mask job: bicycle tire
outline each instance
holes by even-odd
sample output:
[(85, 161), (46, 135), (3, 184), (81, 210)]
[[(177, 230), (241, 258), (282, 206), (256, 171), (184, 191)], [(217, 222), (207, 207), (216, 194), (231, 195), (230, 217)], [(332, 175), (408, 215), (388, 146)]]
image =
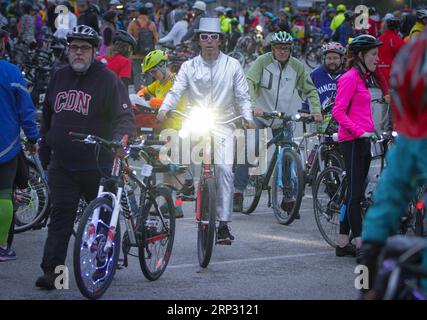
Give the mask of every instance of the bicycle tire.
[[(120, 222), (118, 221), (112, 248), (106, 257), (101, 257), (101, 260), (105, 260), (106, 270), (104, 280), (100, 279), (93, 281), (94, 272), (100, 267), (93, 264), (98, 258), (99, 253), (104, 254), (103, 249), (103, 245), (105, 245), (106, 233), (108, 234), (108, 227), (111, 217), (113, 209), (111, 200), (106, 198), (96, 198), (88, 205), (80, 221), (75, 241), (73, 253), (73, 261), (75, 280), (80, 291), (87, 299), (98, 299), (106, 292), (112, 281), (117, 268), (120, 249), (120, 242), (121, 238), (120, 229)], [(100, 209), (100, 220), (95, 230), (97, 234), (96, 238), (99, 241), (95, 241), (89, 249), (83, 237), (86, 237), (93, 213), (96, 209)], [(90, 254), (96, 253), (94, 256), (89, 258), (89, 261), (84, 261), (83, 266), (86, 268), (91, 268), (91, 270), (82, 270), (81, 256), (83, 249), (87, 249)], [(88, 285), (92, 285), (94, 289), (88, 288)], [(96, 284), (100, 284), (100, 286), (94, 287)], [(103, 219), (108, 221), (103, 221)], [(90, 277), (90, 279), (85, 278)]]
[(46, 218), (47, 215), (49, 214), (50, 202), (49, 192), (47, 184), (43, 179), (35, 164), (32, 161), (28, 160), (29, 165), (29, 169), (30, 175), (28, 183), (30, 191), (30, 195), (24, 193), (28, 190), (19, 190), (24, 192), (21, 195), (22, 197), (27, 196), (30, 200), (31, 203), (33, 196), (37, 197), (37, 205), (42, 204), (41, 208), (37, 208), (36, 212), (34, 217), (31, 216), (26, 222), (21, 214), (19, 208), (16, 191), (15, 189), (14, 194), (14, 212), (15, 218), (14, 233), (18, 234), (26, 231), (32, 229), (36, 225)]
[(200, 193), (201, 199), (200, 208), (201, 214), (200, 221), (198, 221), (197, 248), (199, 264), (202, 268), (206, 268), (210, 261), (212, 254), (215, 236), (216, 226), (216, 187), (214, 178), (206, 178), (206, 180), (202, 183)]
[[(242, 213), (245, 214), (250, 214), (256, 209), (262, 194), (263, 188), (262, 189), (263, 180), (263, 176), (257, 175), (250, 175), (249, 178), (248, 184), (243, 193), (243, 208)], [(250, 187), (254, 187), (254, 192), (253, 190), (254, 195), (252, 199), (250, 196), (253, 193), (249, 193), (249, 189)], [(246, 201), (247, 205), (244, 205)], [(247, 201), (245, 200), (250, 199)]]
[[(284, 214), (278, 204), (278, 193), (279, 189), (278, 184), (279, 160), (276, 164), (273, 175), (272, 192), (272, 204), (274, 213), (276, 218), (280, 224), (287, 225), (291, 224), (295, 219), (295, 217), (299, 211), (302, 200), (304, 189), (304, 173), (301, 160), (298, 154), (294, 150), (290, 149), (283, 149), (283, 159), (289, 159), (295, 164), (295, 168), (296, 180), (297, 185), (295, 197), (294, 203), (292, 207), (288, 213), (284, 212)], [(283, 160), (281, 163), (284, 164)]]
[(246, 63), (246, 59), (244, 55), (241, 51), (235, 50), (228, 54), (229, 56), (234, 58), (239, 61), (239, 62), (243, 69), (244, 68)]
[[(339, 222), (341, 207), (345, 200), (346, 190), (346, 178), (343, 174), (343, 170), (340, 168), (331, 166), (326, 168), (320, 173), (315, 182), (312, 189), (313, 195), (313, 206), (316, 224), (322, 236), (327, 243), (336, 249), (337, 243), (337, 237), (339, 233)], [(329, 199), (324, 211), (319, 197), (326, 193), (326, 199)], [(324, 218), (328, 224), (322, 223), (322, 218)], [(321, 189), (321, 184), (325, 186), (325, 190)], [(331, 229), (331, 233), (327, 231)], [(319, 194), (323, 191), (322, 195)]]
[[(141, 231), (142, 236), (138, 246), (140, 267), (144, 275), (148, 280), (153, 281), (157, 280), (162, 275), (166, 268), (170, 259), (173, 247), (175, 231), (175, 209), (170, 189), (166, 187), (162, 186), (154, 189), (152, 193), (153, 197), (159, 196), (164, 198), (168, 211), (162, 214), (165, 219), (169, 218), (169, 230), (165, 230), (165, 226), (158, 219), (161, 217), (157, 211), (153, 216), (148, 216), (149, 220), (160, 222), (160, 226), (161, 230), (159, 232), (159, 227), (154, 228), (146, 225), (146, 219), (143, 219), (141, 227), (142, 233)], [(153, 255), (153, 249), (162, 249), (162, 246), (165, 250), (163, 252), (163, 257), (157, 257), (153, 264), (151, 259)], [(150, 204), (144, 204), (144, 210), (151, 210), (153, 203)], [(167, 238), (167, 242), (163, 240)], [(160, 243), (160, 247), (156, 246)], [(147, 201), (152, 202), (152, 201), (147, 199)], [(168, 237), (163, 237), (164, 234)]]

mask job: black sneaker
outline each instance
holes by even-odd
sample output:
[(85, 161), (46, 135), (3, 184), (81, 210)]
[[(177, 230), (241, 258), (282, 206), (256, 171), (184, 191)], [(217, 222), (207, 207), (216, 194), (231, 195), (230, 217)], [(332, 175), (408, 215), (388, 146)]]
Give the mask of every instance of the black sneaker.
[(344, 247), (340, 247), (338, 244), (336, 247), (336, 256), (339, 257), (349, 256), (356, 257), (356, 248), (353, 244), (349, 243)]
[(55, 280), (57, 276), (56, 274), (48, 272), (41, 276), (37, 279), (35, 284), (36, 286), (37, 287), (48, 290), (52, 290), (55, 289)]
[(228, 226), (226, 225), (223, 226), (218, 228), (217, 241), (218, 244), (222, 244), (231, 245), (232, 241), (234, 240), (234, 236), (232, 235), (231, 234)]
[(356, 248), (356, 262), (357, 264), (361, 264), (363, 260), (364, 256), (364, 253), (361, 248)]
[(233, 200), (233, 212), (242, 212), (243, 210), (243, 194), (241, 193), (234, 193)]

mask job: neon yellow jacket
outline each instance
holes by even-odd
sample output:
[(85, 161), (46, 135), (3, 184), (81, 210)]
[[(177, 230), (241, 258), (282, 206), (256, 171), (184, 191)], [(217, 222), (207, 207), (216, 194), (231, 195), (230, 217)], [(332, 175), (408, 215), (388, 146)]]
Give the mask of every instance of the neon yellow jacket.
[(334, 31), (340, 27), (338, 26), (342, 26), (341, 25), (345, 20), (345, 18), (344, 13), (341, 12), (335, 16), (331, 22), (330, 28), (333, 32)]
[(415, 38), (421, 33), (423, 32), (425, 27), (422, 23), (418, 22), (416, 22), (414, 26), (412, 28), (409, 35), (410, 35), (411, 39), (411, 40)]

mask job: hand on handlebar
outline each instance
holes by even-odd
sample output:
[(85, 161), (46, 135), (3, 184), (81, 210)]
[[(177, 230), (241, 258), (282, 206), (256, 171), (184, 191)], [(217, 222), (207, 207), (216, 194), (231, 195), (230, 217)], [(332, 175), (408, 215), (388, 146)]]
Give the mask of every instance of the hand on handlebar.
[(253, 110), (254, 117), (255, 116), (262, 116), (264, 112), (263, 111), (261, 108), (257, 107), (256, 106)]
[(317, 122), (322, 123), (323, 121), (323, 115), (320, 113), (313, 113), (313, 117), (315, 122)]
[(244, 128), (247, 129), (256, 129), (256, 125), (254, 121), (245, 121), (244, 124)]
[(37, 142), (33, 144), (32, 143), (28, 143), (27, 149), (28, 147), (28, 153), (29, 151), (30, 155), (35, 155), (38, 151), (38, 146)]
[(368, 138), (373, 140), (374, 141), (378, 140), (379, 139), (376, 133), (374, 132), (366, 132), (360, 136), (358, 137), (361, 138)]
[(159, 122), (162, 122), (166, 120), (167, 118), (167, 112), (164, 110), (160, 110), (157, 115), (157, 117), (156, 117)]

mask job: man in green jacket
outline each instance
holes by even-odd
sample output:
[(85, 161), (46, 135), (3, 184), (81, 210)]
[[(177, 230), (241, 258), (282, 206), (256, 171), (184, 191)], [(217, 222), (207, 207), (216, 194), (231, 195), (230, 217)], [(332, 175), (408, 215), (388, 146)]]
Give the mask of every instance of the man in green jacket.
[[(269, 113), (275, 111), (279, 111), (289, 115), (295, 112), (292, 102), (293, 92), (297, 90), (301, 98), (308, 100), (314, 117), (316, 121), (321, 122), (322, 120), (320, 101), (317, 91), (308, 73), (305, 71), (303, 63), (291, 56), (293, 41), (292, 37), (288, 32), (280, 31), (273, 35), (272, 40), (272, 52), (264, 54), (257, 58), (247, 73), (247, 78), (249, 87), (249, 91), (252, 101), (254, 115), (260, 117), (264, 112)], [(237, 165), (234, 183), (235, 188), (233, 212), (241, 212), (243, 209), (243, 192), (246, 188), (249, 179), (248, 170), (248, 165)], [(274, 136), (281, 132), (282, 128), (282, 122), (277, 120), (273, 121), (260, 118), (255, 118), (258, 128), (263, 128), (270, 127)], [(286, 208), (294, 207), (290, 204), (285, 202), (288, 200), (284, 198), (282, 202), (282, 210), (289, 212)], [(292, 138), (292, 128), (287, 128), (286, 133), (287, 137)], [(258, 140), (257, 133), (254, 139)]]

